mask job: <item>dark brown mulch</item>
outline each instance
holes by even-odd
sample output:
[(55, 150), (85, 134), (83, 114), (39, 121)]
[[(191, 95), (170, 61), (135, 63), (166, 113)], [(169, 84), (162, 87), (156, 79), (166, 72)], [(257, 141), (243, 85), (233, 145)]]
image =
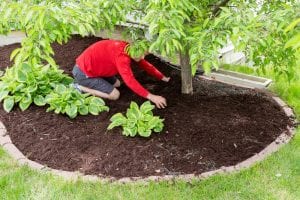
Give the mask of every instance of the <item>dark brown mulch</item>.
[[(124, 112), (132, 100), (140, 103), (144, 101), (123, 85), (120, 90), (122, 98), (115, 102), (106, 101), (110, 108), (110, 112), (94, 116), (90, 115), (77, 117), (74, 121), (65, 116), (45, 112), (46, 107), (40, 107), (32, 106), (27, 110), (23, 112), (16, 108), (9, 115), (0, 108), (0, 118), (4, 123), (14, 143), (28, 158), (53, 168), (67, 170), (79, 170), (84, 173), (118, 177), (125, 177), (172, 174), (199, 173), (225, 166), (233, 165), (250, 157), (260, 151), (274, 140), (291, 122), (282, 111), (268, 95), (258, 91), (240, 88), (206, 80), (194, 81), (195, 92), (193, 96), (180, 94), (180, 77), (177, 70), (172, 70), (169, 66), (153, 56), (147, 56), (149, 60), (168, 75), (172, 76), (172, 81), (168, 84), (155, 81), (139, 70), (135, 70), (137, 79), (152, 92), (166, 97), (168, 101), (168, 108), (161, 110), (156, 109), (154, 113), (165, 119), (165, 129), (159, 134), (154, 134), (149, 138), (135, 137), (131, 138), (120, 135), (122, 130), (118, 128), (108, 132), (106, 129), (110, 118), (115, 112)], [(54, 45), (56, 54), (55, 58), (62, 69), (69, 73), (73, 67), (76, 56), (92, 43), (99, 39), (74, 37), (64, 46)], [(11, 45), (0, 48), (0, 66), (5, 67), (9, 62), (9, 54), (17, 45)]]

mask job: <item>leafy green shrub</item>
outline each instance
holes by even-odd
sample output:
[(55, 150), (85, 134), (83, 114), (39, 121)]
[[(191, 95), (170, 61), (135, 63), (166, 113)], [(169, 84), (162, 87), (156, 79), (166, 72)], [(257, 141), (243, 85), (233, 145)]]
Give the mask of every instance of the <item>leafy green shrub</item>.
[(11, 68), (7, 69), (5, 74), (0, 79), (0, 101), (4, 102), (3, 106), (6, 112), (10, 112), (14, 106), (17, 102), (22, 111), (26, 110), (32, 103), (34, 103), (39, 106), (42, 106), (46, 104), (44, 97), (52, 91), (56, 84), (70, 84), (73, 79), (65, 75), (64, 75), (62, 70), (58, 70), (49, 66), (50, 65), (44, 66), (37, 65), (35, 66), (31, 66), (26, 63), (22, 63), (21, 65)]
[(54, 110), (55, 113), (60, 114), (58, 113), (66, 114), (71, 118), (75, 118), (77, 114), (86, 115), (89, 113), (96, 115), (104, 111), (108, 111), (108, 108), (102, 99), (85, 94), (81, 94), (73, 88), (67, 87), (74, 79), (63, 74), (63, 70), (59, 70), (55, 67), (36, 65), (38, 66), (31, 66), (25, 62), (20, 65), (7, 69), (5, 74), (0, 79), (0, 101), (3, 101), (3, 107), (6, 112), (10, 112), (16, 103), (18, 104), (21, 110), (24, 111), (33, 103), (40, 107), (50, 103), (50, 107), (46, 111), (50, 111)]
[(152, 134), (152, 130), (157, 133), (161, 132), (164, 126), (163, 122), (164, 120), (165, 119), (161, 119), (157, 116), (153, 116), (153, 114), (152, 110), (153, 110), (155, 106), (154, 106), (148, 101), (147, 101), (141, 105), (139, 109), (139, 107), (136, 102), (131, 102), (130, 106), (131, 107), (127, 109), (126, 115), (125, 117), (122, 113), (118, 113), (112, 116), (110, 120), (111, 122), (107, 129), (110, 130), (115, 127), (120, 126), (122, 126), (123, 130), (123, 135), (128, 136), (134, 137), (138, 134), (143, 137), (148, 137)]
[(100, 98), (92, 96), (89, 96), (89, 94), (82, 94), (78, 92), (78, 91), (71, 87), (67, 87), (62, 84), (58, 84), (55, 88), (51, 93), (46, 96), (45, 101), (51, 106), (47, 109), (47, 113), (49, 111), (53, 111), (53, 109), (56, 114), (63, 113), (61, 114), (66, 114), (71, 118), (75, 118), (78, 114), (82, 115), (86, 115), (90, 113), (94, 115), (98, 115), (99, 113), (104, 111), (108, 111), (109, 109), (106, 105), (105, 107), (105, 102)]
[[(285, 47), (287, 48), (291, 47), (296, 50), (296, 56), (298, 59), (298, 63), (300, 59), (300, 31), (296, 31), (294, 35), (289, 40), (286, 44)], [(290, 32), (292, 31), (298, 27), (298, 30), (300, 30), (300, 18), (298, 18), (289, 25), (285, 30), (285, 32)]]

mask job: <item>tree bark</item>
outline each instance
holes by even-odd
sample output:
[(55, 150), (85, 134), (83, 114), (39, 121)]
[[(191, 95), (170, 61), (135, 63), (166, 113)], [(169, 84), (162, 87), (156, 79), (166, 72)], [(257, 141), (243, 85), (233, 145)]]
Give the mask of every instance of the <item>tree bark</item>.
[(192, 70), (190, 64), (190, 58), (189, 60), (188, 50), (182, 50), (184, 51), (180, 52), (180, 56), (181, 74), (181, 92), (184, 94), (191, 94), (193, 93), (192, 78)]

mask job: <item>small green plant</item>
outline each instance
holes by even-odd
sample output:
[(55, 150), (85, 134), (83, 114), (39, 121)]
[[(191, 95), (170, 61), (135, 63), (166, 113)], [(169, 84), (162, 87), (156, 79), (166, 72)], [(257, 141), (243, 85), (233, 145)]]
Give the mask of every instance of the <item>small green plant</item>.
[(126, 115), (125, 117), (122, 113), (118, 113), (112, 116), (110, 120), (111, 122), (107, 129), (110, 130), (118, 126), (122, 126), (123, 130), (123, 135), (128, 136), (134, 137), (138, 134), (143, 137), (148, 137), (152, 134), (152, 130), (157, 133), (161, 132), (164, 126), (163, 122), (164, 120), (165, 119), (161, 119), (157, 116), (153, 116), (153, 112), (151, 111), (155, 108), (154, 107), (149, 101), (144, 102), (140, 107), (135, 102), (131, 102), (130, 106), (127, 110)]
[(62, 84), (58, 84), (51, 93), (46, 96), (45, 100), (50, 106), (47, 110), (47, 112), (52, 111), (53, 111), (53, 109), (56, 114), (63, 113), (61, 114), (66, 114), (71, 118), (75, 118), (78, 114), (82, 115), (86, 115), (90, 113), (94, 115), (98, 115), (99, 113), (104, 111), (108, 111), (109, 109), (106, 105), (105, 107), (105, 102), (100, 98), (92, 96), (89, 96), (89, 94), (82, 94), (78, 92), (78, 91), (71, 87), (66, 87), (66, 86)]

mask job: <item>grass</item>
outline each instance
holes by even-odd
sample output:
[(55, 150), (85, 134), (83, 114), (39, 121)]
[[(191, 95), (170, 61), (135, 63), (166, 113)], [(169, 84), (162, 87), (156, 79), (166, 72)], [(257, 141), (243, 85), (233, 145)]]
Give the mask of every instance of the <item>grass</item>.
[[(5, 153), (3, 149), (0, 149), (0, 199), (7, 200), (35, 199), (42, 200), (52, 199), (67, 200), (118, 199), (188, 199), (239, 199), (274, 199), (295, 200), (300, 199), (300, 131), (299, 127), (296, 135), (290, 144), (286, 145), (281, 149), (263, 161), (250, 168), (237, 173), (225, 175), (218, 175), (202, 181), (193, 181), (192, 183), (178, 182), (165, 182), (142, 184), (113, 184), (94, 182), (87, 182), (81, 181), (71, 182), (65, 181), (58, 177), (48, 174), (42, 173), (32, 170), (27, 167), (21, 167)], [(284, 79), (280, 79), (277, 83), (272, 85), (272, 89), (284, 99), (295, 109), (297, 115), (300, 116), (300, 79), (295, 79), (289, 85)], [(241, 71), (250, 69), (242, 66), (235, 67), (229, 66), (225, 66), (225, 68)], [(297, 73), (300, 78), (300, 68)], [(247, 71), (247, 73), (256, 73), (253, 71)]]

